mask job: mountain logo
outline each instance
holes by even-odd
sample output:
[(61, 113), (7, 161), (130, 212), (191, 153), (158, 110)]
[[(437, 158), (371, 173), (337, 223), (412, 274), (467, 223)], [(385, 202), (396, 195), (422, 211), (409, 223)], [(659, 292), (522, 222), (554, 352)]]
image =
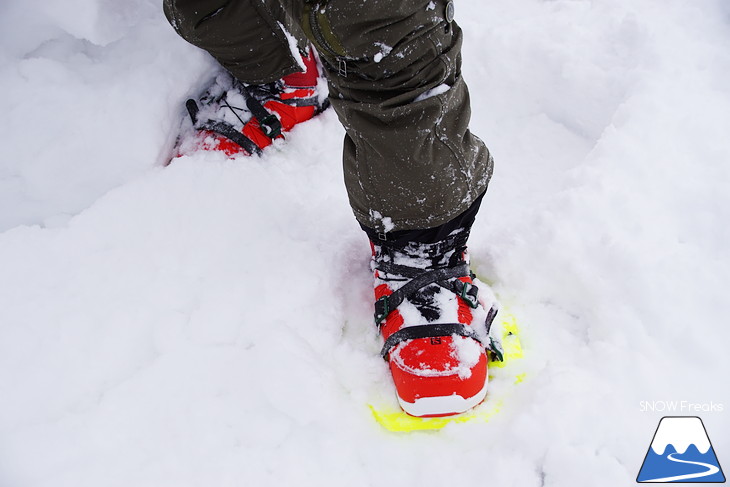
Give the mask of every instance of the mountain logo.
[(676, 482), (699, 483), (724, 483), (726, 479), (723, 472), (702, 421), (699, 417), (676, 417), (669, 416), (661, 418), (636, 480), (640, 483), (663, 483)]

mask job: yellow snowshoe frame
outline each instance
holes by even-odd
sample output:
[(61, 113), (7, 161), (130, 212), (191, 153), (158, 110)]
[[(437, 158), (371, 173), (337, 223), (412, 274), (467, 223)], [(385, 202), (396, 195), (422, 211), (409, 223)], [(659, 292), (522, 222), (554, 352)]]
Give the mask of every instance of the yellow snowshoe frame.
[[(445, 417), (425, 418), (410, 416), (397, 406), (389, 405), (387, 406), (368, 404), (377, 422), (390, 431), (397, 432), (404, 432), (438, 430), (451, 423), (463, 423), (472, 421), (487, 422), (499, 412), (503, 403), (502, 398), (491, 397), (489, 391), (485, 400), (478, 406), (463, 414)], [(519, 372), (518, 368), (514, 362), (523, 357), (523, 353), (516, 318), (502, 308), (496, 318), (502, 329), (502, 345), (504, 354), (502, 362), (490, 360), (490, 381), (493, 377), (492, 370), (502, 377), (512, 375), (514, 379), (514, 384), (518, 384), (524, 380), (525, 374)], [(500, 369), (495, 371), (494, 367)]]

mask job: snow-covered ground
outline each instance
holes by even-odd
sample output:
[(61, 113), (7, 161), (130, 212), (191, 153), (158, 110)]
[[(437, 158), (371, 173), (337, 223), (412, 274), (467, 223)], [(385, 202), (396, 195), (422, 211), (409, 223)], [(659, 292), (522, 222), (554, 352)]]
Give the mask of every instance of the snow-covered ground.
[(495, 175), (470, 241), (476, 271), (491, 283), (522, 324), (527, 379), (506, 397), (503, 411), (488, 424), (451, 425), (439, 433), (393, 434), (376, 425), (365, 403), (391, 387), (373, 328), (367, 242), (349, 212), (340, 167), (342, 131), (332, 111), (297, 128), (287, 142), (257, 159), (231, 160), (203, 153), (163, 167), (185, 100), (206, 77), (212, 61), (179, 39), (165, 21), (158, 0), (75, 0), (68, 2), (6, 0), (0, 3), (0, 342), (0, 487), (379, 485), (617, 486), (633, 483), (662, 412), (641, 412), (641, 401), (670, 400), (723, 404), (723, 412), (700, 412), (721, 464), (730, 464), (728, 371), (730, 260), (730, 6), (727, 0), (572, 0), (458, 1), (456, 15), (465, 31), (464, 72), (473, 96), (473, 130), (488, 142), (497, 162)]

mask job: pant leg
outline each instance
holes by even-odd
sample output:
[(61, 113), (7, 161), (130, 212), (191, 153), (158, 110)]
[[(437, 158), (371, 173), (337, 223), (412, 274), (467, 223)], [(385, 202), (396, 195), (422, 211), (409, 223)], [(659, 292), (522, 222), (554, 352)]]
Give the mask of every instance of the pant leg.
[(205, 50), (241, 81), (253, 84), (261, 84), (276, 81), (284, 76), (301, 70), (291, 51), (289, 42), (280, 25), (287, 26), (288, 23), (280, 4), (276, 2), (265, 3), (260, 0), (164, 0), (163, 9), (168, 20), (180, 36), (192, 44)]
[(320, 52), (330, 84), (330, 100), (346, 130), (344, 149), (344, 175), (351, 205), (359, 223), (380, 233), (440, 226), (467, 210), (486, 190), (492, 171), (493, 160), (483, 142), (469, 131), (470, 105), (468, 91), (461, 74), (461, 56), (462, 32), (453, 19), (446, 0), (313, 0), (306, 3), (300, 15), (303, 29)]
[(282, 23), (295, 34), (297, 22), (319, 50), (330, 84), (330, 99), (346, 131), (343, 161), (346, 185), (352, 208), (359, 223), (380, 233), (441, 226), (467, 210), (486, 189), (492, 172), (492, 160), (484, 144), (469, 131), (470, 108), (468, 92), (461, 75), (461, 29), (449, 18), (446, 0), (252, 0), (165, 0), (165, 11), (171, 23), (184, 38), (208, 51), (241, 80), (252, 83), (270, 82), (298, 69), (278, 23)]

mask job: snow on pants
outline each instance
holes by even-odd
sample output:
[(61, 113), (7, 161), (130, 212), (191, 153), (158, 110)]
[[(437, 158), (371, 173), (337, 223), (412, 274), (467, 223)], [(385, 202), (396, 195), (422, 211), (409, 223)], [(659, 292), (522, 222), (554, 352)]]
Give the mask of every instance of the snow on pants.
[(164, 0), (165, 15), (178, 33), (189, 42), (207, 51), (242, 82), (257, 84), (274, 81), (300, 69), (291, 51), (292, 44), (296, 42), (302, 51), (311, 42), (319, 52), (329, 84), (331, 102), (346, 131), (343, 160), (345, 182), (351, 206), (359, 223), (380, 233), (438, 227), (466, 210), (485, 192), (492, 173), (492, 159), (484, 143), (469, 131), (470, 107), (469, 95), (461, 73), (462, 31), (453, 20), (453, 3), (445, 0)]

